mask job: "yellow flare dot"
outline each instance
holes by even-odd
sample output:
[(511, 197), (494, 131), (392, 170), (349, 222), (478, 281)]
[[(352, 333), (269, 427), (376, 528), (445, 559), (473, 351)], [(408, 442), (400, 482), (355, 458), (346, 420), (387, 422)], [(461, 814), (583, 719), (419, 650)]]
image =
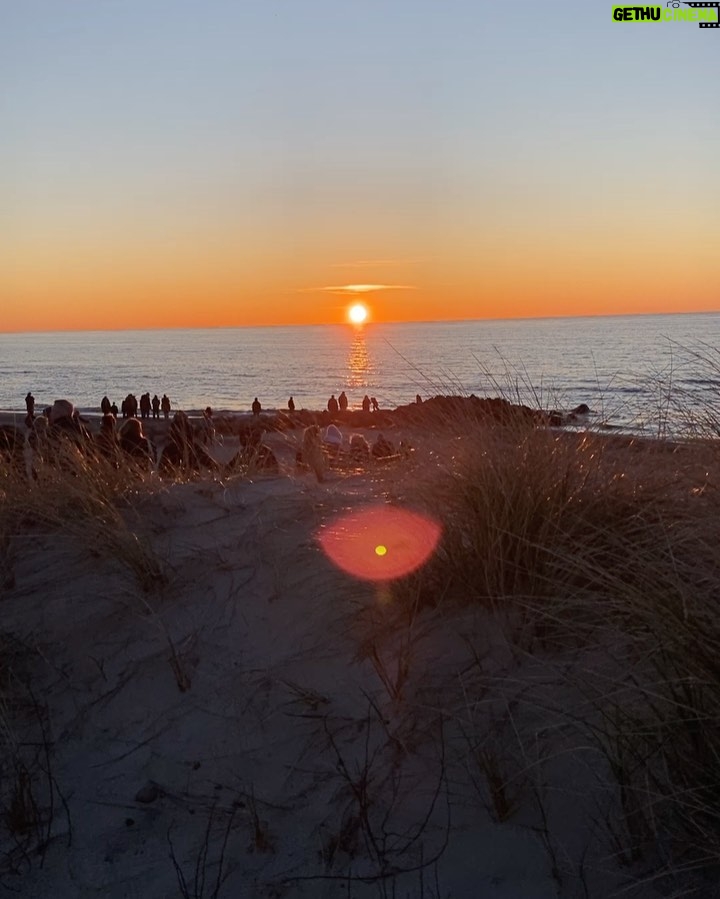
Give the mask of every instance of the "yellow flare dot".
[(378, 545), (375, 549), (376, 554), (379, 556), (384, 556), (387, 552), (387, 548), (383, 545)]

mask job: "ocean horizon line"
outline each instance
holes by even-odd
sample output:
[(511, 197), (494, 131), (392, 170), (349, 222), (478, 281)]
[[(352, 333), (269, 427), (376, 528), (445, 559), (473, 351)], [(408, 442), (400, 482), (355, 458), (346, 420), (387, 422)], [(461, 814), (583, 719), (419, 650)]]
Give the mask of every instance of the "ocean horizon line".
[(347, 328), (356, 331), (379, 326), (429, 326), (477, 323), (485, 322), (489, 323), (538, 322), (569, 320), (626, 319), (695, 316), (713, 316), (720, 315), (720, 308), (715, 310), (688, 310), (616, 313), (590, 313), (586, 314), (471, 318), (377, 321), (371, 320), (359, 323), (341, 321), (333, 322), (299, 323), (276, 323), (240, 325), (236, 324), (218, 325), (181, 325), (123, 328), (68, 328), (48, 330), (0, 330), (0, 337), (15, 335), (38, 335), (110, 333), (165, 333), (175, 331), (216, 331), (282, 329), (292, 328), (303, 329), (335, 327)]

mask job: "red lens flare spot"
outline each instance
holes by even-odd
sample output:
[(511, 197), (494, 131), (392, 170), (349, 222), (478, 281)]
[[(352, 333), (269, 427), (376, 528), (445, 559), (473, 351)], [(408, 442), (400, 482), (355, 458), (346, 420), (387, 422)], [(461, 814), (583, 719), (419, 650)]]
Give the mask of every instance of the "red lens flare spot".
[(441, 525), (426, 515), (395, 507), (383, 505), (370, 507), (343, 515), (330, 523), (319, 532), (318, 540), (323, 550), (332, 562), (345, 572), (359, 578), (374, 581), (387, 581), (409, 574), (427, 561), (437, 546), (442, 530)]

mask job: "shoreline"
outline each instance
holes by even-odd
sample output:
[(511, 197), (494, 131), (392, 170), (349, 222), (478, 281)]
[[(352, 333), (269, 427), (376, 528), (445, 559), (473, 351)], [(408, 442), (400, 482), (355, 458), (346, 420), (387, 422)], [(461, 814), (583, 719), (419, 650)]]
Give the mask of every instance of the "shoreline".
[[(585, 403), (571, 410), (542, 410), (509, 401), (502, 397), (480, 397), (469, 395), (437, 395), (419, 403), (414, 402), (391, 408), (367, 411), (352, 408), (332, 413), (325, 409), (296, 409), (292, 412), (286, 409), (268, 408), (256, 415), (250, 410), (211, 407), (213, 423), (232, 427), (233, 423), (241, 424), (252, 423), (274, 430), (284, 430), (290, 427), (317, 424), (323, 426), (333, 423), (360, 427), (391, 426), (396, 422), (418, 424), (445, 424), (453, 419), (483, 420), (499, 423), (518, 417), (553, 426), (587, 422), (592, 412)], [(137, 416), (145, 425), (158, 426), (171, 421), (176, 412), (182, 411), (192, 420), (202, 420), (205, 409), (195, 408), (185, 409), (173, 408), (167, 417)], [(0, 423), (26, 424), (27, 411), (0, 408)], [(99, 423), (104, 414), (96, 407), (74, 407), (85, 424)], [(40, 417), (46, 407), (36, 403), (34, 418)], [(127, 418), (117, 415), (118, 427)]]
[[(450, 395), (437, 395), (422, 402), (366, 412), (356, 408), (334, 413), (324, 409), (297, 409), (292, 412), (286, 409), (268, 408), (255, 415), (251, 410), (212, 407), (212, 419), (216, 434), (227, 437), (240, 437), (257, 431), (272, 432), (297, 431), (314, 424), (324, 428), (331, 424), (351, 430), (363, 431), (388, 430), (407, 427), (441, 433), (475, 423), (490, 425), (512, 423), (525, 419), (539, 426), (567, 433), (591, 433), (630, 442), (637, 441), (677, 445), (713, 440), (706, 437), (689, 438), (651, 432), (641, 427), (631, 428), (598, 420), (598, 415), (585, 404), (570, 410), (543, 410), (511, 402), (502, 397), (486, 397)], [(176, 412), (183, 411), (195, 426), (204, 420), (204, 408), (181, 409), (173, 408), (167, 418), (139, 418), (147, 436), (154, 440), (163, 439)], [(76, 407), (82, 421), (93, 434), (98, 430), (103, 415), (97, 407)], [(25, 429), (27, 414), (20, 410), (0, 409), (0, 425), (10, 425)], [(126, 419), (117, 415), (117, 428), (121, 429)], [(43, 411), (35, 411), (36, 419)], [(45, 408), (36, 403), (36, 410)]]

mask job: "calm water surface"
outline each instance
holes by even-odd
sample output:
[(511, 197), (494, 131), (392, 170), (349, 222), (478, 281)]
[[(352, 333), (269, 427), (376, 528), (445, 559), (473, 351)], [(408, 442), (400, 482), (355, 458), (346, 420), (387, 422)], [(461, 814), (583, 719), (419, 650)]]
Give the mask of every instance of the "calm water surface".
[[(704, 314), (423, 323), (189, 330), (0, 334), (0, 409), (23, 411), (26, 391), (32, 390), (39, 409), (60, 397), (68, 397), (82, 409), (96, 411), (103, 394), (119, 403), (127, 393), (168, 393), (175, 408), (247, 410), (256, 395), (266, 408), (284, 408), (291, 394), (298, 408), (324, 408), (330, 394), (346, 390), (352, 407), (358, 407), (364, 394), (376, 396), (382, 408), (412, 402), (418, 392), (424, 397), (446, 392), (507, 396), (547, 408), (570, 408), (584, 401), (594, 410), (596, 420), (627, 427), (653, 426), (670, 384), (692, 404), (713, 403), (720, 388), (720, 360), (714, 347), (720, 347), (720, 313)], [(699, 363), (693, 356), (698, 350), (718, 363)]]

